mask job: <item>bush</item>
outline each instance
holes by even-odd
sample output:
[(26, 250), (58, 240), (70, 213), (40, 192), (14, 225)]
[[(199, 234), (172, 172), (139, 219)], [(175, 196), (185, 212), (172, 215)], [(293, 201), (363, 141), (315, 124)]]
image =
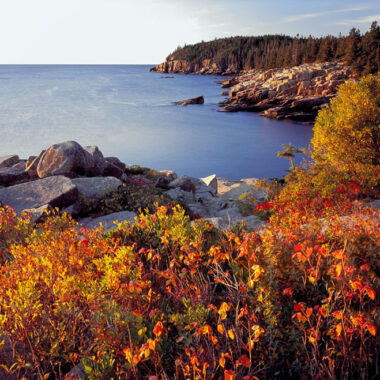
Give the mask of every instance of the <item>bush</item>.
[[(67, 216), (53, 216), (31, 233), (29, 224), (21, 220), (21, 230), (29, 236), (16, 244), (11, 244), (20, 225), (11, 218), (7, 223), (7, 234), (2, 236), (2, 242), (13, 259), (4, 263), (0, 275), (0, 335), (7, 335), (16, 349), (14, 372), (20, 377), (35, 378), (59, 378), (80, 362), (89, 378), (145, 378), (151, 376), (174, 378), (259, 378), (314, 376), (337, 378), (349, 373), (351, 378), (373, 374), (378, 362), (376, 354), (376, 330), (379, 324), (375, 294), (379, 291), (377, 249), (379, 235), (376, 218), (366, 210), (355, 208), (355, 217), (346, 221), (332, 218), (330, 223), (314, 218), (302, 226), (303, 220), (295, 220), (291, 228), (283, 228), (273, 221), (262, 235), (244, 232), (216, 234), (211, 225), (204, 221), (191, 222), (178, 205), (172, 209), (160, 206), (154, 214), (141, 215), (136, 225), (120, 224), (119, 229), (107, 235), (85, 229), (78, 231), (76, 223)], [(1, 209), (0, 216), (8, 215), (9, 210)]]
[(317, 166), (325, 167), (326, 177), (332, 177), (328, 173), (331, 167), (332, 173), (337, 173), (341, 180), (354, 181), (367, 190), (373, 190), (378, 184), (380, 176), (380, 77), (370, 75), (363, 78), (359, 83), (353, 82), (347, 82), (339, 88), (339, 96), (332, 100), (330, 105), (319, 112), (314, 129), (314, 136), (312, 140), (313, 150), (313, 157)]

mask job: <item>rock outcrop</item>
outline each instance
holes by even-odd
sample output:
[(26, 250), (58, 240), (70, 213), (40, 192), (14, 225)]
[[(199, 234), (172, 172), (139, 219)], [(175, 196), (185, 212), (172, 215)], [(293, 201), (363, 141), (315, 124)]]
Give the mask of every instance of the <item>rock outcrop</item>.
[(173, 104), (178, 105), (184, 106), (194, 104), (204, 104), (204, 98), (203, 96), (199, 96), (197, 97), (191, 98), (181, 101), (176, 102)]
[(231, 66), (226, 69), (221, 68), (219, 65), (209, 59), (206, 59), (196, 63), (191, 63), (185, 60), (175, 60), (169, 57), (166, 61), (150, 69), (151, 72), (168, 73), (190, 74), (211, 75), (236, 75), (239, 71), (235, 66)]
[[(0, 158), (4, 167), (0, 168), (0, 205), (10, 205), (19, 215), (25, 212), (31, 215), (32, 222), (38, 222), (44, 219), (49, 211), (55, 212), (54, 208), (58, 208), (60, 213), (67, 212), (75, 218), (80, 218), (80, 226), (95, 229), (101, 222), (105, 231), (115, 228), (114, 220), (133, 222), (137, 212), (136, 208), (129, 209), (129, 205), (113, 204), (125, 196), (124, 189), (129, 186), (140, 186), (148, 191), (161, 192), (167, 199), (168, 205), (173, 200), (185, 205), (192, 218), (204, 217), (218, 228), (226, 229), (239, 222), (246, 221), (248, 229), (255, 229), (264, 222), (256, 215), (245, 216), (240, 212), (238, 200), (241, 194), (253, 191), (254, 180), (230, 181), (218, 178), (215, 174), (202, 178), (197, 178), (184, 175), (178, 177), (174, 171), (164, 170), (159, 172), (133, 165), (126, 165), (116, 157), (103, 158), (101, 151), (96, 147), (82, 147), (74, 141), (56, 144), (43, 151), (37, 156), (32, 156), (27, 160), (21, 160), (15, 155)], [(255, 196), (259, 202), (267, 196), (255, 190)], [(93, 205), (103, 205), (98, 208)], [(131, 190), (136, 194), (135, 188)], [(108, 208), (107, 203), (113, 207)]]
[(305, 121), (314, 120), (320, 108), (327, 104), (336, 95), (338, 86), (350, 79), (350, 69), (336, 62), (306, 64), (290, 68), (274, 69), (263, 71), (252, 71), (222, 82), (222, 87), (230, 88), (229, 98), (221, 103), (221, 110), (226, 112), (247, 111), (259, 112), (266, 117), (277, 119), (289, 119)]

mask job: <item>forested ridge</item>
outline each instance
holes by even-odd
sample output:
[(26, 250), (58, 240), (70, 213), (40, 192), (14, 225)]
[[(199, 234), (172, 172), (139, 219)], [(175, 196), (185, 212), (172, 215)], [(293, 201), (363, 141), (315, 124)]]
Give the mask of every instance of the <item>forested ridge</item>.
[(203, 60), (209, 59), (223, 70), (233, 67), (239, 70), (254, 69), (266, 69), (299, 65), (303, 63), (322, 62), (333, 60), (341, 60), (347, 65), (351, 66), (354, 73), (361, 74), (375, 73), (379, 70), (380, 58), (380, 28), (375, 20), (368, 31), (363, 34), (356, 28), (352, 28), (347, 36), (339, 35), (338, 37), (330, 35), (323, 37), (304, 37), (300, 36), (294, 37), (283, 35), (267, 35), (252, 37), (241, 36), (217, 39), (177, 48), (173, 53), (168, 56), (167, 60), (185, 60), (192, 63), (199, 63)]

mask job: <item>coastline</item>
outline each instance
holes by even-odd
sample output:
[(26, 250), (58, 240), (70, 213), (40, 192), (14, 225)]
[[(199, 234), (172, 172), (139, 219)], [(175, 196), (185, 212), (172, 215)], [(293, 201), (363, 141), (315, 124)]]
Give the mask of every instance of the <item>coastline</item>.
[(232, 69), (221, 71), (215, 64), (211, 64), (210, 60), (206, 60), (198, 67), (185, 61), (167, 61), (150, 69), (150, 71), (164, 73), (190, 74), (199, 75), (224, 75), (233, 77), (217, 82), (224, 89), (228, 89), (228, 98), (220, 102), (220, 110), (224, 112), (236, 112), (241, 111), (256, 112), (265, 117), (275, 119), (285, 119), (313, 123), (319, 110), (328, 104), (331, 98), (335, 97), (339, 86), (348, 80), (352, 79), (352, 74), (349, 68), (336, 61), (320, 63), (307, 64), (286, 68), (263, 70), (251, 70), (239, 72)]

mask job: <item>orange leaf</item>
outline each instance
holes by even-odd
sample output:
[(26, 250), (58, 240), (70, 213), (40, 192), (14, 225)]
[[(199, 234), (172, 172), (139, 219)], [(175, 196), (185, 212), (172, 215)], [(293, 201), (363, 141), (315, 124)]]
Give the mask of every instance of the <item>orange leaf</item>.
[(158, 321), (153, 329), (153, 333), (158, 337), (160, 337), (162, 335), (163, 329), (163, 325), (161, 321), (159, 321), (159, 323)]
[(342, 270), (342, 264), (340, 263), (339, 262), (336, 266), (336, 276), (339, 277), (340, 277)]
[(368, 287), (367, 288), (366, 286), (365, 291), (369, 298), (372, 298), (370, 299), (375, 300), (375, 292), (372, 288)]
[(222, 355), (219, 361), (219, 365), (223, 368), (225, 367), (225, 364), (226, 362), (224, 354), (222, 352)]
[(234, 380), (235, 378), (235, 372), (231, 370), (225, 370), (224, 372), (225, 380)]
[(306, 314), (307, 318), (310, 318), (311, 314), (312, 316), (313, 310), (312, 308), (308, 308), (306, 311)]
[(220, 334), (223, 334), (225, 330), (223, 325), (222, 324), (218, 324), (217, 329)]
[(341, 335), (342, 329), (342, 325), (340, 322), (336, 327), (336, 335), (339, 337)]
[(366, 324), (367, 329), (370, 333), (371, 335), (376, 336), (376, 328), (372, 323), (368, 322)]

